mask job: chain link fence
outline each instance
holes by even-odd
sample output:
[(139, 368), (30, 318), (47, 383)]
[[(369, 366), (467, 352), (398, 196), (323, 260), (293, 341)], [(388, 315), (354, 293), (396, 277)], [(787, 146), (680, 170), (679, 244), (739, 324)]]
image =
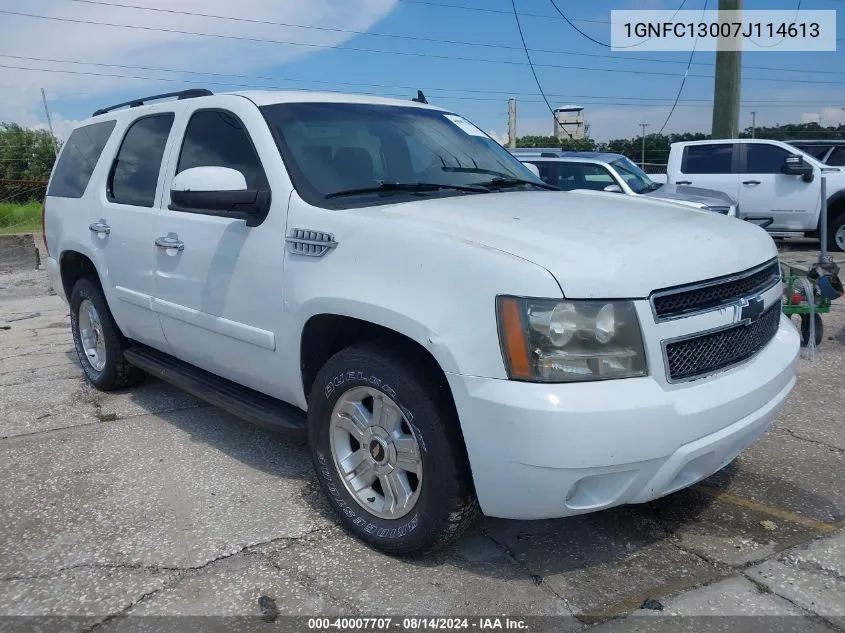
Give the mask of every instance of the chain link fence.
[(36, 232), (40, 230), (41, 216), (41, 208), (46, 192), (47, 180), (0, 179), (0, 233), (23, 233)]

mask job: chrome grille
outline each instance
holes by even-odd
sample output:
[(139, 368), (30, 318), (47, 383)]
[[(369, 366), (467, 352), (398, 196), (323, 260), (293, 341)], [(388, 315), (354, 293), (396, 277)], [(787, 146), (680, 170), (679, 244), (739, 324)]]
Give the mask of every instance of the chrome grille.
[(672, 319), (718, 308), (737, 301), (744, 297), (765, 292), (781, 279), (780, 265), (776, 259), (762, 265), (735, 275), (705, 281), (694, 284), (656, 291), (651, 296), (652, 307), (657, 321)]
[(781, 302), (777, 302), (762, 314), (758, 320), (751, 323), (734, 325), (723, 329), (664, 344), (664, 353), (669, 381), (687, 380), (708, 375), (745, 361), (767, 345), (778, 331), (781, 311)]

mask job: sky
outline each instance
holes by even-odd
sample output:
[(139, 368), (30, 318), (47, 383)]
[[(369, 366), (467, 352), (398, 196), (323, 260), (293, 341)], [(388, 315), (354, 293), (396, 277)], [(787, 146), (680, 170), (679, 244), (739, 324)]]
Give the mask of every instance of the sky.
[[(539, 82), (551, 105), (576, 104), (583, 106), (591, 137), (599, 141), (639, 136), (642, 122), (649, 132), (710, 132), (715, 53), (696, 51), (675, 112), (667, 119), (681, 86), (690, 52), (614, 52), (580, 34), (559, 17), (549, 0), (253, 0), (225, 0), (0, 0), (0, 120), (41, 128), (47, 125), (40, 90), (45, 90), (56, 133), (61, 138), (99, 107), (141, 96), (194, 87), (220, 92), (257, 88), (330, 90), (412, 98), (422, 88), (430, 102), (461, 114), (498, 139), (507, 137), (508, 96), (517, 97), (517, 135), (552, 134), (552, 116), (533, 78), (512, 12), (514, 2)], [(757, 126), (821, 120), (824, 125), (845, 123), (845, 54), (840, 51), (819, 53), (766, 51), (743, 54), (741, 127), (750, 127), (753, 110)], [(556, 0), (558, 6), (585, 34), (604, 43), (609, 41), (611, 9), (678, 9), (682, 0)], [(744, 9), (838, 9), (839, 46), (845, 47), (845, 0), (744, 0)], [(683, 0), (685, 10), (703, 10), (706, 0)], [(712, 10), (719, 0), (707, 0)]]

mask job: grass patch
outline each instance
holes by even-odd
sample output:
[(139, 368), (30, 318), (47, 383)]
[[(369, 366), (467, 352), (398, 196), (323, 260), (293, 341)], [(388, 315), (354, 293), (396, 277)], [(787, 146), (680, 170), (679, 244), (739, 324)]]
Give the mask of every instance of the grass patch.
[(11, 203), (0, 203), (0, 234), (27, 233), (36, 233), (40, 231), (41, 227), (41, 203), (35, 201), (21, 204)]
[(771, 594), (772, 592), (771, 588), (767, 585), (752, 578), (747, 578), (756, 588), (759, 594)]
[(118, 418), (117, 414), (113, 413), (101, 413), (97, 415), (100, 422), (109, 422), (116, 421)]

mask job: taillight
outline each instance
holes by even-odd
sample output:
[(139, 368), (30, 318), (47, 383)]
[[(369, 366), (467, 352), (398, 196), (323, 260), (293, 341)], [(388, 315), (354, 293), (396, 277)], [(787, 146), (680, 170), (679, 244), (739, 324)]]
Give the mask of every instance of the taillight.
[(48, 257), (49, 257), (49, 249), (47, 244), (46, 233), (46, 224), (45, 220), (46, 216), (46, 199), (42, 204), (41, 218), (42, 228), (42, 237), (44, 245), (45, 250)]

